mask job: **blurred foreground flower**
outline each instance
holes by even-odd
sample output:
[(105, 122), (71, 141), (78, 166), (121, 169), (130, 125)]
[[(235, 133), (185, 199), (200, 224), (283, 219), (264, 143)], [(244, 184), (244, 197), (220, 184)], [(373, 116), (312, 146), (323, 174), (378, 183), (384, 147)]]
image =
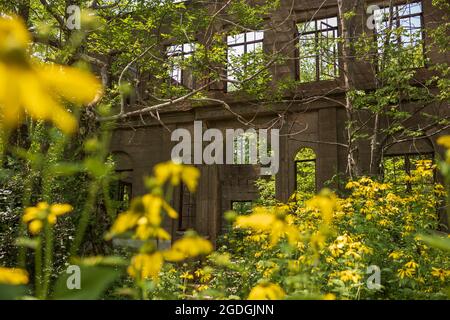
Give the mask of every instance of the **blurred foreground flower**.
[(154, 170), (155, 178), (159, 185), (163, 185), (166, 181), (170, 179), (170, 183), (174, 186), (178, 186), (181, 181), (186, 185), (190, 192), (195, 192), (200, 174), (199, 170), (193, 166), (189, 166), (176, 163), (169, 161), (170, 162), (161, 163), (155, 166)]
[(323, 189), (319, 194), (315, 196), (311, 199), (306, 202), (307, 207), (312, 210), (318, 210), (321, 212), (323, 220), (325, 224), (330, 224), (332, 220), (334, 212), (340, 209), (339, 203), (338, 202), (338, 198), (332, 191), (328, 189)]
[(209, 241), (195, 235), (188, 235), (183, 238), (175, 242), (170, 249), (162, 252), (160, 251), (154, 251), (151, 253), (140, 253), (132, 257), (131, 262), (127, 270), (129, 275), (133, 278), (139, 280), (157, 280), (160, 272), (164, 264), (164, 260), (172, 262), (177, 262), (203, 255), (211, 253), (213, 249), (212, 245)]
[(45, 202), (41, 202), (35, 207), (30, 207), (25, 209), (25, 213), (23, 217), (23, 222), (27, 223), (30, 233), (37, 234), (42, 230), (45, 220), (52, 225), (56, 224), (58, 216), (65, 214), (73, 210), (72, 206), (68, 204), (56, 204), (50, 205)]
[(127, 270), (129, 275), (134, 278), (144, 280), (151, 279), (156, 280), (162, 267), (164, 262), (163, 256), (159, 251), (151, 254), (142, 253), (144, 254), (139, 254), (133, 257), (130, 265)]
[(164, 252), (164, 256), (166, 260), (174, 262), (178, 262), (187, 259), (196, 257), (200, 255), (206, 255), (212, 252), (213, 248), (212, 244), (207, 240), (195, 235), (188, 235), (181, 239), (176, 241), (168, 251)]
[(146, 195), (133, 199), (129, 210), (120, 214), (114, 223), (106, 237), (108, 239), (126, 232), (130, 230), (135, 229), (134, 237), (142, 240), (146, 240), (149, 238), (154, 238), (166, 240), (170, 240), (170, 235), (162, 228), (160, 226), (162, 219), (161, 211), (165, 210), (171, 219), (176, 219), (178, 214), (162, 197), (151, 194)]
[(280, 300), (284, 298), (286, 294), (285, 293), (283, 289), (278, 285), (269, 283), (270, 284), (264, 284), (258, 285), (252, 289), (248, 297), (248, 300)]
[(446, 149), (450, 149), (450, 135), (444, 135), (446, 136), (442, 136), (437, 139), (437, 143), (442, 146), (446, 148)]
[(16, 268), (8, 268), (0, 267), (0, 284), (14, 285), (18, 285), (27, 284), (29, 279), (28, 278), (28, 273), (24, 270)]
[(22, 20), (15, 17), (0, 17), (0, 106), (2, 126), (10, 130), (18, 125), (26, 114), (36, 120), (43, 120), (52, 122), (65, 133), (73, 133), (77, 127), (77, 122), (75, 118), (62, 104), (62, 99), (75, 104), (90, 104), (101, 96), (101, 85), (95, 77), (78, 69), (56, 65), (49, 65), (38, 63), (30, 58), (28, 51), (28, 45), (30, 41), (30, 36)]
[(286, 208), (284, 205), (279, 207), (257, 207), (253, 209), (253, 213), (250, 215), (236, 217), (235, 228), (251, 229), (257, 232), (266, 233), (270, 235), (271, 243), (272, 246), (276, 244), (282, 238), (287, 237), (288, 242), (292, 245), (296, 244), (299, 239), (299, 231), (292, 225), (292, 221), (289, 221), (289, 217), (285, 215)]

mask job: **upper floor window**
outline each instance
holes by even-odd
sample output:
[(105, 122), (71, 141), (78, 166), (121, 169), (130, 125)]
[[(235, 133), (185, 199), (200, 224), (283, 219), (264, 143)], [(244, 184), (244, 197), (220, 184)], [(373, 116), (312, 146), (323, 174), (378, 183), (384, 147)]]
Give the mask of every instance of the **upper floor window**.
[(227, 36), (227, 44), (228, 48), (227, 53), (227, 79), (229, 80), (227, 83), (227, 92), (238, 90), (239, 86), (234, 81), (239, 81), (242, 76), (246, 74), (246, 67), (255, 60), (254, 55), (262, 52), (264, 33), (261, 31), (257, 31), (253, 32), (249, 32), (236, 35)]
[(238, 134), (234, 139), (234, 148), (233, 150), (234, 154), (234, 158), (233, 160), (234, 164), (250, 164), (254, 164), (257, 160), (257, 147), (258, 138), (256, 132), (249, 131), (247, 132), (238, 133)]
[(184, 44), (168, 46), (167, 51), (167, 55), (169, 59), (169, 74), (171, 82), (177, 85), (182, 85), (190, 88), (194, 88), (194, 77), (192, 73), (185, 65), (187, 60), (193, 55), (195, 48), (195, 44), (191, 43), (186, 43)]
[(300, 82), (308, 82), (324, 80), (330, 80), (338, 77), (339, 73), (338, 66), (338, 21), (337, 17), (330, 17), (330, 18), (314, 20), (298, 24), (299, 50), (299, 78)]
[(381, 58), (385, 57), (388, 48), (392, 48), (392, 54), (386, 59), (397, 58), (401, 53), (405, 53), (405, 59), (410, 67), (421, 67), (424, 65), (423, 42), (422, 25), (423, 27), (422, 6), (421, 2), (410, 3), (380, 8), (374, 12), (376, 22), (375, 24), (379, 54)]

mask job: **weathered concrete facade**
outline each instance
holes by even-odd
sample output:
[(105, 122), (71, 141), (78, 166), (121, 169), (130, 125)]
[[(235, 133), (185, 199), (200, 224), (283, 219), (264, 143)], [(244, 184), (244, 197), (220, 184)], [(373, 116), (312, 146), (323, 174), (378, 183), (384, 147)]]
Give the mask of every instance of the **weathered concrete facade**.
[[(276, 197), (285, 202), (295, 189), (296, 173), (294, 158), (298, 151), (304, 147), (312, 148), (316, 154), (316, 182), (318, 190), (337, 173), (345, 173), (347, 162), (345, 131), (346, 113), (341, 103), (346, 99), (341, 77), (335, 80), (318, 81), (299, 85), (294, 96), (303, 98), (323, 95), (332, 99), (313, 99), (307, 102), (296, 103), (294, 98), (289, 102), (266, 105), (257, 101), (240, 100), (232, 94), (222, 93), (219, 87), (214, 93), (216, 97), (226, 100), (232, 108), (233, 114), (220, 105), (191, 108), (170, 107), (160, 111), (161, 119), (165, 126), (153, 118), (144, 116), (145, 124), (139, 118), (118, 127), (114, 133), (111, 152), (120, 155), (118, 170), (128, 171), (129, 175), (127, 182), (132, 183), (133, 197), (145, 193), (143, 177), (150, 174), (154, 165), (171, 159), (171, 151), (176, 142), (171, 142), (171, 131), (177, 128), (185, 128), (193, 132), (194, 121), (203, 121), (204, 126), (222, 130), (236, 128), (248, 129), (237, 119), (236, 114), (246, 119), (254, 119), (252, 125), (263, 128), (273, 125), (281, 130), (280, 139), (280, 168), (276, 178)], [(188, 221), (187, 225), (214, 241), (222, 228), (222, 217), (224, 212), (230, 209), (232, 201), (254, 201), (258, 195), (254, 183), (259, 176), (257, 167), (249, 165), (200, 165), (201, 177), (196, 196), (190, 196), (180, 188), (175, 193), (173, 205)], [(264, 50), (287, 47), (286, 52), (288, 56), (295, 57), (295, 45), (292, 41), (296, 31), (296, 23), (310, 19), (314, 14), (318, 18), (337, 16), (338, 10), (335, 1), (304, 0), (296, 2), (291, 12), (291, 1), (286, 0), (277, 14), (272, 16), (268, 22), (278, 27), (265, 33), (264, 38)], [(387, 152), (391, 154), (442, 153), (435, 143), (436, 137), (395, 145)], [(357, 87), (367, 89), (372, 88), (370, 69), (361, 62), (356, 62), (351, 67), (352, 76)], [(275, 81), (288, 77), (296, 77), (298, 66), (294, 58), (284, 64), (275, 66), (271, 70)], [(431, 26), (440, 19), (441, 13), (431, 5), (431, 0), (423, 0), (423, 21), (426, 26)], [(364, 171), (368, 170), (369, 145), (360, 145), (359, 160)], [(176, 237), (186, 226), (180, 226), (179, 222), (167, 221), (166, 227)], [(449, 61), (449, 57), (434, 51), (427, 57), (434, 63)], [(448, 115), (448, 111), (429, 106), (429, 113)], [(359, 12), (361, 23), (361, 31), (365, 29), (366, 12)], [(418, 71), (418, 77), (425, 77), (429, 72), (425, 68)], [(375, 1), (367, 1), (366, 5), (372, 3), (380, 3)]]

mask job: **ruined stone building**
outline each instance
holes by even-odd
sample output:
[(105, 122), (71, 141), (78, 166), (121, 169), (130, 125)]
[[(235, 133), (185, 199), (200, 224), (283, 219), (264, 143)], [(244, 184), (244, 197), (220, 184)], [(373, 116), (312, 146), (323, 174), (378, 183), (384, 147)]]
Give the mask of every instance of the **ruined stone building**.
[[(335, 38), (340, 32), (337, 1), (307, 0), (283, 1), (281, 8), (266, 23), (277, 26), (262, 32), (248, 32), (228, 40), (229, 51), (238, 46), (245, 51), (259, 46), (267, 50), (287, 47), (286, 54), (291, 58), (270, 68), (274, 81), (288, 77), (300, 80), (291, 97), (279, 102), (268, 105), (262, 101), (250, 101), (239, 98), (228, 84), (215, 88), (211, 94), (216, 98), (225, 100), (231, 108), (232, 112), (219, 103), (201, 107), (171, 106), (159, 111), (161, 122), (149, 116), (143, 121), (137, 117), (129, 123), (118, 126), (114, 133), (111, 150), (118, 162), (117, 170), (124, 173), (120, 194), (129, 193), (135, 196), (145, 194), (144, 177), (150, 175), (154, 165), (171, 159), (171, 150), (178, 143), (171, 141), (171, 132), (179, 127), (194, 131), (194, 121), (202, 121), (204, 128), (216, 128), (221, 130), (239, 128), (246, 130), (243, 119), (252, 119), (252, 124), (260, 128), (275, 127), (280, 129), (279, 144), (279, 170), (275, 178), (277, 200), (286, 201), (298, 186), (297, 174), (305, 164), (315, 171), (314, 181), (316, 190), (320, 189), (336, 176), (345, 175), (347, 165), (346, 128), (345, 94), (340, 59), (342, 47), (339, 43), (332, 49), (335, 62), (324, 66), (319, 55), (310, 56), (308, 74), (301, 68), (309, 61), (298, 57), (297, 51), (301, 49), (293, 39), (297, 37), (301, 41), (314, 41), (320, 33)], [(198, 165), (201, 175), (197, 192), (192, 195), (183, 186), (176, 190), (172, 204), (180, 213), (180, 220), (167, 222), (166, 226), (175, 238), (188, 229), (193, 229), (215, 241), (223, 227), (223, 214), (236, 204), (252, 202), (259, 196), (254, 182), (260, 178), (258, 166), (246, 164), (228, 165)], [(393, 1), (399, 5), (396, 21), (428, 43), (427, 34), (420, 32), (425, 26), (431, 27), (442, 19), (442, 13), (432, 5), (432, 0), (417, 1)], [(403, 164), (398, 170), (410, 170), (411, 158), (432, 158), (443, 151), (436, 145), (437, 135), (394, 144), (383, 154), (383, 159), (401, 159)], [(374, 86), (370, 67), (358, 61), (353, 61), (349, 67), (349, 75), (358, 89), (370, 90)], [(420, 79), (429, 76), (428, 64), (450, 62), (449, 56), (432, 49), (427, 55), (427, 66), (418, 66), (416, 77)], [(366, 22), (371, 17), (366, 9), (373, 3), (383, 9), (390, 1), (363, 1), (364, 5), (358, 15), (359, 23), (356, 32), (375, 32), (367, 27)], [(358, 160), (363, 174), (369, 172), (369, 142), (361, 142), (358, 149)], [(432, 105), (427, 107), (428, 112), (441, 117), (448, 116), (448, 107)], [(187, 86), (191, 79), (180, 70), (173, 70), (172, 78)], [(298, 159), (297, 155), (303, 148), (308, 148), (308, 157)], [(309, 21), (309, 27), (299, 36), (299, 25)], [(188, 45), (181, 47), (181, 54), (188, 54), (192, 48)], [(426, 120), (419, 117), (414, 120), (419, 123)]]

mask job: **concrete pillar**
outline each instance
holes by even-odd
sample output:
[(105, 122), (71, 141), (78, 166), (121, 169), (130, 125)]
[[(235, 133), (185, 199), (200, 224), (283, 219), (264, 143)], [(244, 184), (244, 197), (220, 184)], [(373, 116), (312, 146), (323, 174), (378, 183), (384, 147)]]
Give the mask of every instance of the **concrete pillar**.
[(318, 133), (320, 142), (318, 146), (317, 159), (317, 178), (316, 182), (318, 191), (323, 188), (325, 183), (331, 179), (337, 173), (338, 165), (338, 148), (336, 144), (332, 144), (337, 142), (337, 114), (335, 108), (319, 109), (319, 117), (318, 124), (319, 128)]
[(216, 165), (205, 165), (200, 167), (199, 167), (201, 174), (196, 196), (196, 220), (197, 232), (204, 236), (208, 237), (214, 246), (216, 244), (217, 236), (220, 231), (221, 207), (220, 187), (218, 169)]

